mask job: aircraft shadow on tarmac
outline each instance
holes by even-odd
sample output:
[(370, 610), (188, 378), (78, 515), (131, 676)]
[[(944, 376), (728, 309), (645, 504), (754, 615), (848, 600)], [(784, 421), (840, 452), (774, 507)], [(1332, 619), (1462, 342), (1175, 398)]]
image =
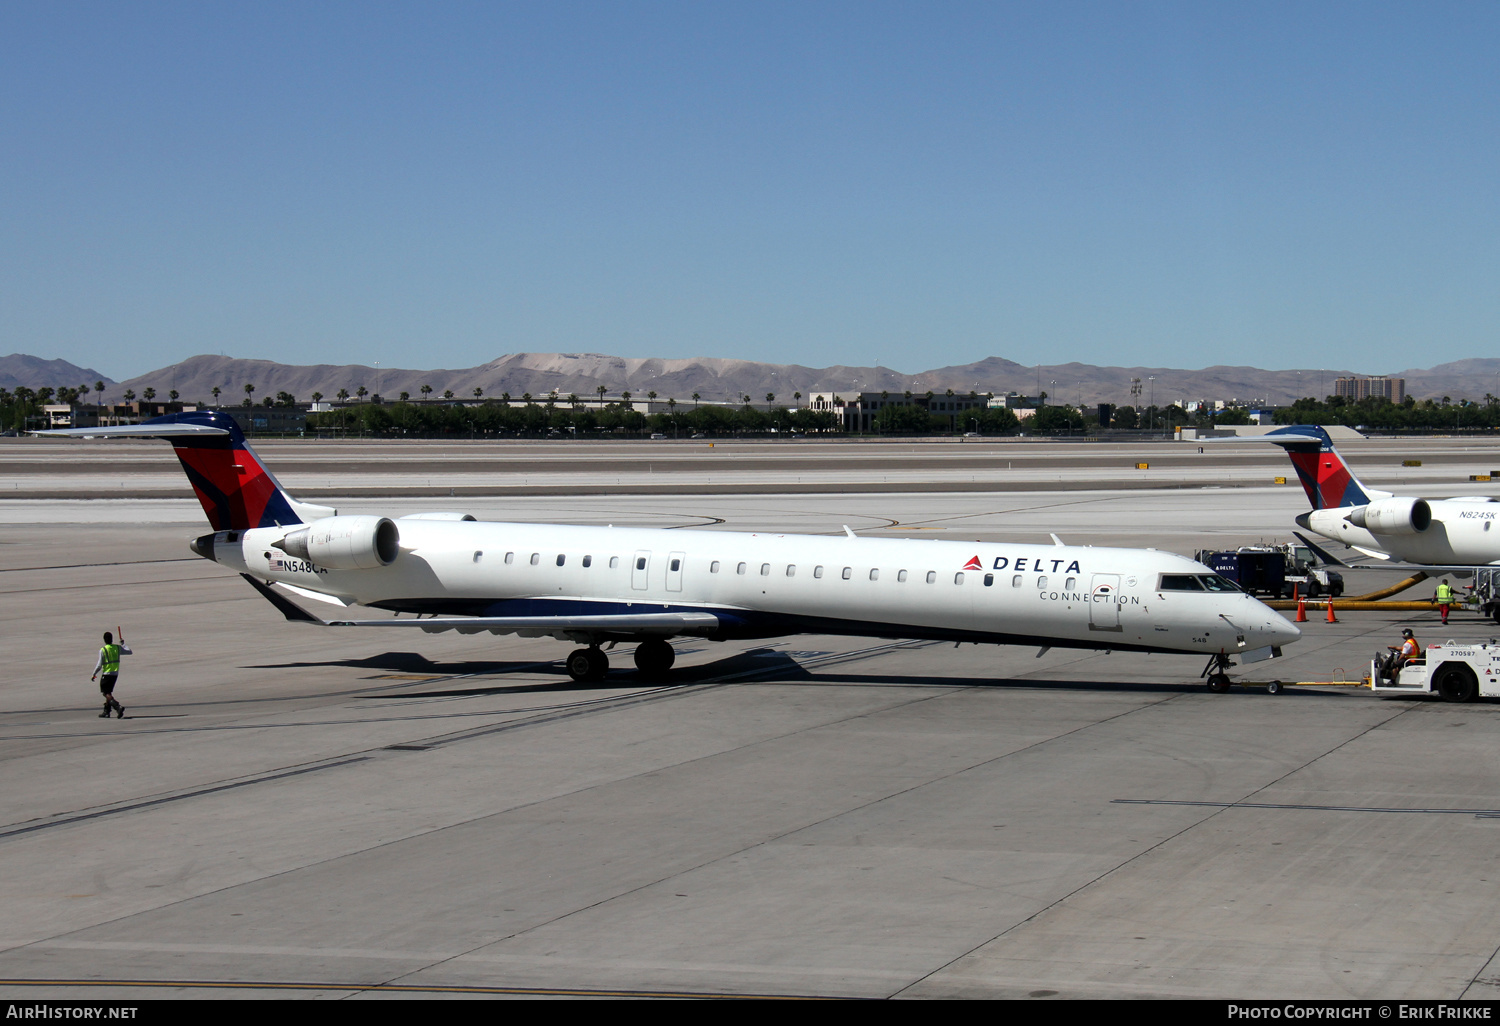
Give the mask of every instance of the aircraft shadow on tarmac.
[(435, 662), (420, 653), (410, 652), (384, 652), (361, 658), (285, 662), (268, 664), (246, 664), (245, 668), (274, 670), (325, 667), (340, 667), (396, 673), (430, 674), (438, 676), (450, 676), (520, 672), (545, 664), (535, 661), (518, 662), (478, 661)]
[[(785, 653), (762, 649), (737, 653), (708, 663), (679, 668), (659, 677), (644, 678), (630, 664), (611, 670), (605, 680), (582, 682), (569, 679), (529, 684), (482, 684), (476, 681), (473, 686), (438, 690), (416, 690), (423, 682), (415, 681), (393, 686), (401, 694), (370, 695), (369, 698), (410, 697), (415, 693), (425, 697), (463, 697), (523, 693), (548, 693), (605, 690), (645, 686), (662, 687), (692, 686), (752, 676), (773, 676), (780, 682), (811, 679), (809, 673)], [(533, 662), (522, 664), (451, 664), (482, 667), (465, 671), (450, 669), (450, 664), (429, 664), (435, 668), (427, 672), (458, 675), (465, 672), (488, 676), (503, 675), (508, 672), (547, 672), (545, 664)], [(565, 672), (559, 660), (552, 665), (560, 675)], [(348, 662), (364, 666), (370, 660)], [(679, 650), (683, 655), (699, 650)]]

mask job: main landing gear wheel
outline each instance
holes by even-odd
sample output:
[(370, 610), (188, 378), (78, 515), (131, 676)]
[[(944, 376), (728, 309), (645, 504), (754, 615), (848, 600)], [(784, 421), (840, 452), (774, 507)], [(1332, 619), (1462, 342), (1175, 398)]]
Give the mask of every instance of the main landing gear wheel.
[(642, 675), (649, 677), (656, 677), (666, 674), (675, 663), (675, 651), (670, 643), (663, 639), (650, 639), (640, 643), (634, 651), (634, 661), (637, 668)]
[(603, 680), (608, 670), (608, 659), (604, 652), (595, 646), (590, 648), (574, 650), (566, 659), (565, 666), (568, 673), (575, 681), (588, 682)]

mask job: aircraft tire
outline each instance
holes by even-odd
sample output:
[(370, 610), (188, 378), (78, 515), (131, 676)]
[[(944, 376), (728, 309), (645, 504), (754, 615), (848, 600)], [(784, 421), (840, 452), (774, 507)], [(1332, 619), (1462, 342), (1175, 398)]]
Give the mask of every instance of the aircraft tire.
[(565, 662), (565, 667), (570, 677), (575, 681), (584, 682), (592, 679), (593, 665), (589, 649), (577, 649), (570, 653)]
[(589, 671), (586, 679), (590, 681), (600, 681), (604, 679), (609, 669), (609, 663), (607, 655), (601, 650), (597, 648), (583, 650), (589, 663)]
[(1225, 674), (1217, 673), (1210, 676), (1207, 681), (1206, 685), (1210, 691), (1217, 693), (1226, 693), (1230, 688), (1231, 682), (1229, 677)]
[(663, 639), (648, 639), (637, 646), (634, 653), (634, 662), (639, 672), (645, 677), (656, 677), (668, 673), (675, 661), (675, 651), (670, 643)]
[(1445, 701), (1458, 703), (1472, 701), (1477, 696), (1478, 686), (1474, 673), (1465, 665), (1451, 665), (1440, 670), (1436, 682), (1437, 691)]

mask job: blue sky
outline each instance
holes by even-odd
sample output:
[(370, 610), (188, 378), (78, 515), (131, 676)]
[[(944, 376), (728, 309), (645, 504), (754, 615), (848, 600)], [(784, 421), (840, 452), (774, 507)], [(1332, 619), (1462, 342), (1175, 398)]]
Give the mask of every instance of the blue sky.
[(1494, 60), (1500, 5), (1476, 3), (732, 3), (81, 3), (17, 1), (0, 6), (0, 348), (65, 359), (123, 378), (205, 351), (291, 362), (463, 368), (515, 351), (589, 351), (631, 356), (720, 356), (814, 365), (878, 363), (908, 372), (980, 359), (1190, 367), (1224, 363), (1384, 372), (1495, 353), (1500, 309), (1500, 63)]

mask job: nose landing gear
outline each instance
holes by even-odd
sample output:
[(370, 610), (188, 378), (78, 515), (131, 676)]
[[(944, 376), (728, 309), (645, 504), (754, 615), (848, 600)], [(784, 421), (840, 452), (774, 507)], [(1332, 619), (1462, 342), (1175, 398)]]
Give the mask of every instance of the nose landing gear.
[(1217, 653), (1210, 658), (1200, 675), (1206, 678), (1206, 685), (1209, 690), (1218, 693), (1223, 693), (1228, 691), (1231, 685), (1231, 680), (1225, 671), (1232, 665), (1230, 658), (1222, 653)]

